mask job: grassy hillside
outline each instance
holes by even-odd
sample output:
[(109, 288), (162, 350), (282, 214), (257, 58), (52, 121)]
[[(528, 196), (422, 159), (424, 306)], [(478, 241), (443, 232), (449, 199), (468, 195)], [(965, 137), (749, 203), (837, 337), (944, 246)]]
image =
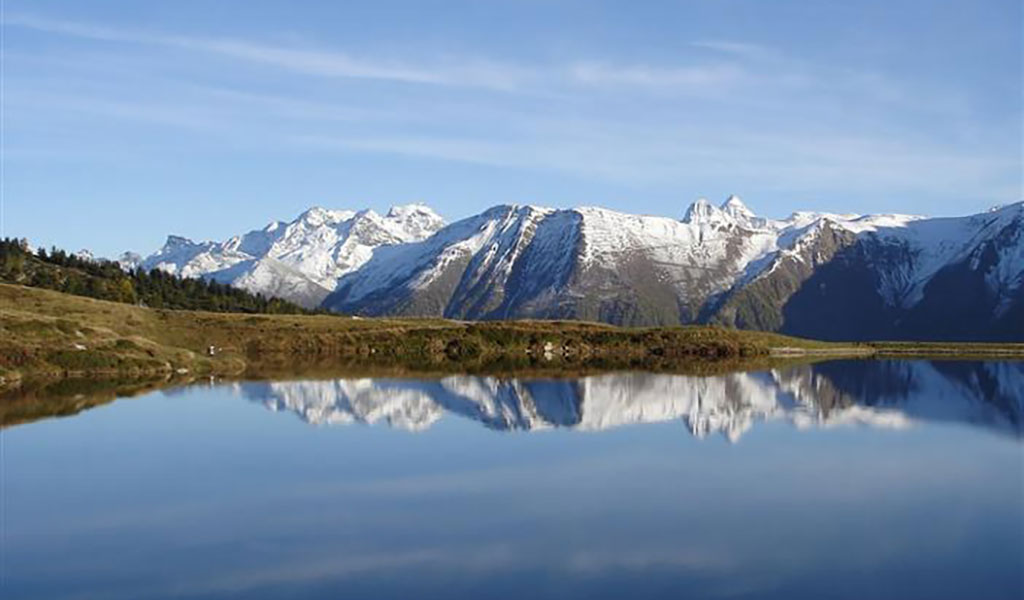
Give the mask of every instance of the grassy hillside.
[[(69, 295), (48, 290), (0, 284), (0, 376), (8, 380), (34, 375), (196, 373), (238, 373), (264, 365), (337, 362), (357, 362), (428, 369), (446, 365), (469, 369), (497, 363), (512, 369), (529, 364), (624, 367), (649, 367), (690, 358), (715, 359), (764, 356), (780, 349), (804, 351), (833, 351), (839, 346), (764, 333), (705, 327), (630, 329), (578, 322), (528, 321), (473, 323), (432, 319), (363, 319), (321, 315), (254, 315), (154, 309)], [(212, 357), (206, 354), (210, 345), (217, 349)]]
[(345, 368), (391, 368), (406, 372), (512, 372), (525, 369), (570, 372), (607, 369), (694, 370), (684, 363), (808, 355), (953, 356), (1024, 358), (1024, 344), (837, 344), (812, 341), (770, 333), (701, 326), (654, 328), (625, 328), (571, 321), (464, 322), (438, 319), (364, 319), (324, 315), (266, 315), (154, 309), (81, 297), (40, 289), (0, 283), (0, 381), (6, 382), (36, 376), (89, 375), (113, 376), (227, 374), (316, 371), (323, 372)]

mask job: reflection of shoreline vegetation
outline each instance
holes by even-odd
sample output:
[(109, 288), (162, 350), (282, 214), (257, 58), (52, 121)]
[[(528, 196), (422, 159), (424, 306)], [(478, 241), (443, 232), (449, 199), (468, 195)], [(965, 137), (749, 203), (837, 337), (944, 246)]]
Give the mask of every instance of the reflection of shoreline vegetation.
[[(628, 371), (630, 367), (621, 365), (615, 367), (600, 363), (586, 363), (553, 365), (543, 362), (512, 364), (502, 361), (465, 366), (452, 362), (413, 367), (363, 360), (328, 360), (297, 365), (282, 358), (281, 362), (270, 361), (257, 365), (251, 370), (237, 376), (215, 379), (217, 383), (236, 381), (262, 381), (286, 379), (290, 381), (315, 381), (344, 378), (414, 378), (437, 379), (453, 375), (491, 376), (503, 379), (573, 379), (588, 376)], [(0, 392), (0, 429), (50, 418), (69, 416), (110, 403), (119, 398), (132, 397), (159, 390), (199, 384), (203, 381), (192, 377), (155, 377), (127, 378), (83, 377), (30, 379)], [(808, 364), (825, 359), (808, 357), (777, 358), (760, 356), (751, 358), (718, 360), (690, 359), (674, 363), (662, 362), (656, 368), (642, 370), (664, 374), (695, 376), (714, 376), (743, 371), (785, 368)]]
[(119, 398), (138, 396), (162, 388), (179, 384), (184, 381), (167, 378), (135, 380), (80, 378), (62, 378), (24, 382), (15, 388), (0, 393), (0, 428), (23, 424), (54, 417), (72, 416), (86, 410), (112, 402)]

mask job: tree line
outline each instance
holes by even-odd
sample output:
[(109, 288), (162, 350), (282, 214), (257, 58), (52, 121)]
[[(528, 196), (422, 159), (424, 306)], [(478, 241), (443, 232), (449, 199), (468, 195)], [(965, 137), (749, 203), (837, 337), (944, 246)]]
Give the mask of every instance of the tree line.
[(125, 269), (115, 261), (82, 257), (54, 247), (48, 250), (41, 248), (33, 252), (26, 239), (4, 238), (0, 243), (0, 281), (48, 289), (70, 294), (155, 308), (273, 314), (321, 314), (327, 311), (310, 311), (288, 301), (274, 297), (268, 297), (208, 279), (180, 277), (157, 269), (147, 270), (140, 268)]

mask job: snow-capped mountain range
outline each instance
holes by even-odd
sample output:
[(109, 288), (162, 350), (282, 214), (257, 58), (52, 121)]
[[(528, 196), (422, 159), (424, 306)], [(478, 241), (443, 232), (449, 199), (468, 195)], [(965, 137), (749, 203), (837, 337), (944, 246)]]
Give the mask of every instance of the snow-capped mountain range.
[(909, 427), (919, 422), (949, 422), (975, 425), (1020, 438), (1024, 416), (1024, 400), (1017, 391), (1024, 387), (1024, 364), (1011, 362), (953, 363), (918, 361), (862, 361), (818, 364), (786, 369), (705, 377), (641, 373), (606, 374), (573, 380), (526, 380), (456, 375), (438, 380), (354, 379), (233, 384), (238, 393), (273, 410), (292, 412), (313, 425), (383, 424), (414, 431), (428, 428), (447, 414), (468, 418), (495, 430), (537, 430), (557, 427), (582, 430), (599, 430), (626, 425), (681, 420), (695, 437), (703, 437), (717, 433), (734, 442), (758, 422), (783, 421), (800, 428), (851, 425), (897, 428)]
[(353, 314), (374, 315), (443, 316), (466, 319), (559, 318), (594, 320), (626, 325), (667, 325), (706, 322), (835, 339), (895, 338), (1024, 339), (1024, 202), (956, 219), (904, 215), (861, 215), (796, 212), (784, 220), (759, 217), (734, 195), (718, 207), (703, 199), (691, 204), (681, 218), (635, 215), (593, 207), (554, 209), (524, 205), (502, 205), (449, 225), (423, 204), (395, 208), (383, 217), (371, 212), (309, 210), (290, 223), (279, 223), (221, 242), (196, 243), (173, 235), (161, 250), (143, 260), (126, 256), (126, 263), (232, 283), (253, 291)]
[(373, 211), (329, 210), (318, 207), (309, 209), (289, 223), (274, 221), (262, 229), (235, 236), (223, 242), (195, 242), (179, 236), (170, 236), (159, 251), (143, 260), (127, 253), (120, 258), (123, 265), (159, 269), (186, 277), (207, 277), (270, 296), (276, 296), (291, 300), (308, 307), (315, 307), (334, 289), (339, 278), (363, 265), (378, 247), (415, 241), (425, 238), (443, 227), (445, 221), (425, 205), (413, 204), (393, 208), (383, 217)]

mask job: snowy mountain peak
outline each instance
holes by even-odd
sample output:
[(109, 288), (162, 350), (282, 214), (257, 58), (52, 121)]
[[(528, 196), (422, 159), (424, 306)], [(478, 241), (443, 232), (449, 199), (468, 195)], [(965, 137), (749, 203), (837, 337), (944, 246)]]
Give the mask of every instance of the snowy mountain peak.
[(131, 270), (141, 267), (143, 260), (142, 256), (134, 252), (126, 251), (120, 255), (116, 262), (124, 269)]
[(446, 223), (443, 218), (427, 205), (420, 203), (414, 203), (405, 205), (391, 206), (385, 218), (399, 226), (403, 231), (417, 239), (427, 237), (443, 227)]
[(164, 246), (140, 264), (147, 269), (155, 268), (188, 277), (203, 277), (234, 284), (254, 292), (284, 297), (304, 305), (315, 306), (334, 288), (339, 278), (365, 263), (378, 247), (417, 241), (431, 235), (445, 225), (444, 220), (423, 204), (393, 207), (384, 218), (373, 211), (334, 210), (316, 206), (307, 209), (291, 222), (273, 221), (262, 229), (231, 237), (223, 242), (195, 242), (180, 236), (169, 236)]
[(692, 203), (688, 208), (683, 219), (684, 222), (692, 224), (698, 224), (710, 222), (720, 219), (722, 213), (721, 210), (715, 207), (705, 198), (701, 197)]
[(195, 246), (197, 244), (191, 240), (182, 236), (171, 234), (173, 235), (168, 235), (163, 249), (170, 249), (182, 247)]
[(378, 221), (381, 219), (380, 215), (372, 209), (363, 209), (356, 212), (353, 218), (357, 220), (361, 220), (365, 219), (369, 220)]
[(394, 219), (403, 219), (412, 216), (426, 216), (440, 218), (440, 216), (431, 208), (427, 205), (422, 203), (411, 203), (409, 204), (392, 206), (387, 213), (386, 217)]
[(730, 195), (720, 207), (716, 207), (704, 198), (700, 198), (687, 209), (683, 222), (694, 225), (707, 225), (719, 227), (736, 226), (747, 228), (756, 228), (763, 227), (766, 221), (757, 217), (741, 200), (738, 196)]
[(734, 195), (730, 195), (720, 207), (722, 211), (736, 219), (740, 219), (744, 220), (752, 218), (756, 216), (754, 212), (747, 207), (742, 201), (739, 196)]
[(330, 210), (318, 206), (314, 206), (302, 213), (297, 220), (298, 221), (314, 227), (326, 224), (336, 224), (352, 218), (354, 214), (354, 211), (334, 210)]

